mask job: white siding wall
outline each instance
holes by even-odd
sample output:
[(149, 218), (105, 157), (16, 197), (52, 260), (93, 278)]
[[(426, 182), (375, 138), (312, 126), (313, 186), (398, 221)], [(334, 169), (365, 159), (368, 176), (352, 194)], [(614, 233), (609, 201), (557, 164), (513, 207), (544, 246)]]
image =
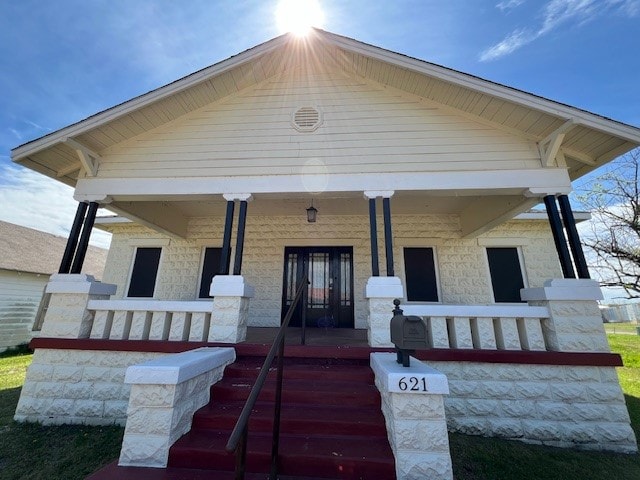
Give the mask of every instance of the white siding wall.
[[(308, 159), (324, 162), (331, 173), (409, 172), (530, 168), (540, 168), (540, 158), (535, 144), (512, 135), (469, 120), (415, 96), (359, 78), (331, 72), (301, 74), (294, 71), (197, 110), (165, 125), (103, 151), (98, 178), (223, 176), (228, 175), (281, 175), (298, 174)], [(299, 132), (291, 124), (292, 113), (302, 106), (315, 106), (323, 113), (324, 123), (314, 132)]]
[(28, 342), (32, 336), (31, 330), (45, 286), (48, 280), (48, 275), (41, 275), (30, 273), (0, 270), (0, 351), (13, 346)]
[[(547, 221), (515, 221), (509, 222), (475, 239), (460, 239), (458, 216), (453, 215), (393, 215), (396, 274), (404, 279), (404, 270), (402, 250), (404, 246), (435, 246), (440, 283), (441, 302), (452, 304), (487, 304), (493, 301), (484, 244), (488, 242), (495, 245), (521, 247), (529, 287), (541, 286), (545, 279), (561, 277), (561, 273)], [(370, 262), (369, 224), (367, 216), (319, 216), (317, 224), (308, 224), (303, 215), (273, 217), (249, 216), (247, 221), (243, 267), (243, 274), (256, 289), (256, 294), (251, 303), (250, 324), (256, 326), (274, 326), (279, 324), (281, 304), (284, 246), (352, 246), (354, 253), (354, 281), (356, 328), (364, 328), (366, 319), (364, 288), (371, 271)], [(156, 292), (156, 299), (191, 300), (195, 298), (203, 245), (221, 246), (223, 219), (195, 218), (189, 222), (189, 240), (171, 240), (163, 249)], [(114, 234), (103, 280), (118, 285), (117, 297), (122, 297), (125, 290), (135, 245), (151, 246), (156, 238), (158, 246), (167, 238), (139, 226), (119, 227)], [(379, 218), (380, 273), (385, 274), (384, 243), (381, 228), (383, 218)]]

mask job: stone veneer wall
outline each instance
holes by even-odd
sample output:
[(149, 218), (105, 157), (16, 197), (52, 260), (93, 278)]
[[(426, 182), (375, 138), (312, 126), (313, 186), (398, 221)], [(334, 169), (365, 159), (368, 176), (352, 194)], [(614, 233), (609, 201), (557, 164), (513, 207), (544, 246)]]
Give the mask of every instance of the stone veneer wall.
[(449, 383), (450, 395), (444, 398), (448, 430), (467, 434), (498, 437), (562, 447), (575, 447), (583, 449), (604, 450), (632, 453), (638, 451), (635, 436), (629, 424), (629, 415), (614, 367), (535, 365), (427, 361), (426, 364), (446, 374)]
[[(510, 221), (475, 239), (461, 239), (458, 217), (454, 215), (393, 215), (395, 274), (404, 279), (403, 247), (431, 246), (435, 247), (441, 302), (453, 304), (491, 304), (492, 296), (485, 245), (521, 246), (528, 287), (541, 286), (546, 279), (561, 277), (557, 256), (546, 220)], [(255, 287), (255, 297), (250, 301), (249, 326), (278, 326), (280, 321), (284, 251), (284, 246), (353, 246), (354, 255), (355, 328), (366, 328), (367, 309), (364, 288), (370, 273), (369, 216), (319, 216), (317, 224), (310, 224), (301, 216), (248, 216), (242, 273), (249, 284)], [(117, 294), (112, 298), (122, 298), (125, 292), (135, 247), (156, 245), (163, 247), (155, 298), (161, 300), (192, 300), (196, 298), (203, 251), (204, 246), (222, 246), (223, 218), (194, 218), (189, 221), (188, 240), (175, 240), (134, 224), (110, 227), (114, 233), (104, 275), (103, 282), (117, 284)], [(378, 218), (381, 274), (384, 274), (384, 246), (381, 217)]]
[[(448, 378), (450, 393), (444, 400), (448, 430), (467, 434), (491, 436), (556, 446), (609, 450), (628, 453), (637, 451), (637, 445), (615, 369), (611, 367), (535, 365), (429, 361), (425, 364), (443, 372)], [(39, 422), (43, 424), (88, 424), (92, 425), (125, 424), (131, 386), (123, 384), (127, 366), (141, 363), (167, 354), (157, 353), (39, 349), (35, 352), (15, 414), (16, 421)]]
[(166, 354), (160, 353), (105, 351), (60, 350), (37, 348), (34, 354), (32, 363), (29, 367), (14, 418), (18, 421), (38, 422), (47, 425), (54, 424), (125, 425), (130, 389), (130, 385), (124, 385), (125, 370), (128, 366), (144, 362)]

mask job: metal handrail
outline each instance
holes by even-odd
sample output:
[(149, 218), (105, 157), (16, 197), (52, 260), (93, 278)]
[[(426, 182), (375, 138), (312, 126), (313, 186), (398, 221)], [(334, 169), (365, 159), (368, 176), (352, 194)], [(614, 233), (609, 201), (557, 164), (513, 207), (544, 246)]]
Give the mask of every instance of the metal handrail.
[[(245, 471), (248, 429), (249, 418), (263, 386), (277, 351), (278, 356), (277, 373), (277, 382), (274, 415), (270, 480), (277, 480), (277, 467), (279, 440), (283, 360), (286, 330), (296, 307), (309, 283), (306, 261), (303, 266), (303, 276), (297, 291), (271, 347), (231, 434), (225, 448), (228, 453), (236, 453), (236, 461), (235, 480), (243, 480)], [(305, 322), (305, 307), (303, 306), (302, 322)]]

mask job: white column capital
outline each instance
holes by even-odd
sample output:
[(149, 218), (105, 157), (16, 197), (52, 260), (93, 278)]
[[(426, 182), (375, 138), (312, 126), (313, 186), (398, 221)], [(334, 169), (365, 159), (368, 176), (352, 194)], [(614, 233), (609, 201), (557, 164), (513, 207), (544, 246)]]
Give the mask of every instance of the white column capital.
[(74, 193), (73, 199), (79, 202), (95, 202), (101, 205), (105, 205), (109, 204), (113, 202), (113, 198), (107, 195), (103, 194), (80, 194)]
[(112, 284), (104, 283), (96, 281), (93, 276), (85, 274), (52, 274), (46, 286), (45, 292), (50, 293), (57, 294), (61, 293), (68, 294), (108, 295), (115, 295), (117, 286)]
[(525, 288), (521, 289), (521, 298), (525, 301), (547, 301), (551, 300), (574, 301), (579, 301), (590, 300), (595, 301), (603, 299), (603, 295), (598, 282), (591, 279), (552, 279), (545, 282), (543, 287), (533, 288)]
[(571, 193), (572, 189), (570, 185), (563, 187), (556, 187), (544, 188), (540, 187), (536, 188), (529, 188), (524, 191), (524, 196), (528, 198), (542, 198), (549, 195), (555, 196), (558, 195), (565, 195)]
[(378, 276), (376, 277), (370, 277), (367, 282), (365, 289), (365, 298), (404, 298), (404, 291), (402, 283), (399, 277)]
[(225, 193), (224, 195), (223, 193), (223, 198), (228, 201), (236, 201), (234, 200), (245, 201), (250, 202), (253, 198), (251, 193)]
[(250, 298), (254, 296), (254, 287), (246, 283), (244, 278), (240, 275), (217, 275), (213, 277), (210, 289), (210, 295), (214, 297), (241, 297)]
[[(410, 367), (404, 367), (396, 361), (397, 357), (395, 353), (370, 353), (370, 366), (379, 382), (379, 388), (383, 393), (390, 392), (402, 394), (422, 395), (429, 394), (449, 395), (449, 390), (448, 379), (444, 374), (434, 368), (430, 367), (413, 357)], [(413, 377), (417, 379), (418, 383), (411, 386), (401, 383), (408, 377)]]
[(375, 191), (364, 191), (364, 197), (368, 199), (374, 199), (378, 197), (386, 198), (390, 198), (394, 195), (395, 191), (393, 190), (377, 190)]

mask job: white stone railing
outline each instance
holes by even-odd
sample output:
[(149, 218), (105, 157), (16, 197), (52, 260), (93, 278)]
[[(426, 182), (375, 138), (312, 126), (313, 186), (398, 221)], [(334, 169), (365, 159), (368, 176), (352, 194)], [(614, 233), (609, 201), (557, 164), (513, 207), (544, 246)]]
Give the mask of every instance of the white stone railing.
[(97, 339), (128, 340), (160, 340), (183, 341), (208, 341), (210, 330), (212, 311), (212, 302), (202, 301), (157, 301), (135, 300), (89, 300), (87, 309), (94, 314), (93, 324), (91, 329), (90, 338)]
[(544, 351), (548, 349), (546, 340), (543, 333), (543, 324), (550, 316), (546, 306), (508, 305), (414, 305), (401, 305), (404, 315), (413, 315), (421, 317), (426, 323), (429, 341), (432, 348), (523, 350)]

